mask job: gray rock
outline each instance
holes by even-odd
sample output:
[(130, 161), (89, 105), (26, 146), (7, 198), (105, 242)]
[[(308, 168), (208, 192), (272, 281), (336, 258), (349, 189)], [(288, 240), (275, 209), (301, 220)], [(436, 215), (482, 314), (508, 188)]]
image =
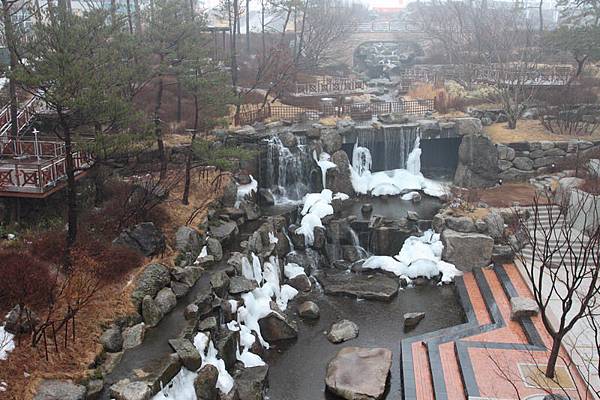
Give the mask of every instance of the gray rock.
[(91, 379), (86, 385), (87, 389), (87, 393), (85, 399), (88, 400), (97, 400), (99, 399), (104, 386), (104, 381), (101, 379)]
[(267, 382), (268, 374), (268, 365), (260, 366), (248, 368), (244, 368), (237, 372), (234, 377), (237, 385), (237, 393), (240, 400), (263, 400), (268, 381)]
[(278, 312), (274, 311), (265, 317), (259, 320), (262, 336), (268, 342), (272, 342), (294, 339), (298, 337), (298, 330), (294, 321), (287, 320), (286, 316)]
[(177, 354), (173, 353), (159, 361), (157, 366), (152, 370), (156, 371), (151, 376), (148, 383), (150, 386), (153, 393), (158, 392), (162, 388), (168, 385), (180, 371), (182, 367), (182, 362)]
[(179, 357), (182, 363), (187, 369), (191, 371), (195, 371), (200, 367), (202, 362), (200, 354), (196, 348), (190, 340), (183, 338), (181, 339), (169, 339), (169, 344)]
[(208, 238), (206, 242), (207, 250), (208, 250), (208, 254), (213, 256), (215, 260), (216, 261), (220, 261), (223, 257), (223, 252), (221, 244), (218, 239), (212, 238)]
[(557, 156), (550, 156), (548, 157), (544, 156), (546, 157), (541, 157), (534, 160), (533, 164), (534, 168), (538, 168), (543, 167), (550, 166), (557, 163), (561, 161), (563, 157), (561, 156), (555, 157)]
[(327, 366), (325, 382), (328, 390), (346, 400), (378, 400), (383, 398), (392, 363), (392, 351), (382, 348), (369, 348), (347, 347), (340, 350)]
[(483, 127), (480, 119), (476, 118), (466, 117), (462, 117), (460, 118), (455, 118), (451, 121), (455, 122), (457, 128), (458, 134), (462, 136), (479, 134), (483, 132)]
[(148, 295), (143, 298), (142, 304), (142, 316), (145, 324), (149, 327), (153, 327), (157, 325), (160, 321), (164, 315), (158, 305), (155, 301), (151, 296)]
[(184, 308), (184, 318), (187, 320), (195, 320), (198, 318), (198, 314), (199, 308), (196, 304), (190, 304)]
[(307, 319), (318, 319), (320, 316), (320, 310), (317, 304), (311, 301), (306, 301), (298, 306), (298, 313), (300, 317)]
[(212, 237), (222, 242), (227, 241), (231, 239), (239, 233), (239, 229), (237, 223), (233, 221), (221, 221), (219, 225), (213, 226), (210, 227), (210, 233)]
[(476, 231), (476, 228), (472, 218), (464, 216), (462, 217), (455, 217), (449, 216), (445, 218), (446, 226), (451, 229), (459, 232), (463, 232), (467, 233)]
[(250, 280), (244, 277), (240, 276), (236, 276), (231, 278), (229, 288), (229, 293), (233, 295), (237, 295), (249, 292), (257, 288), (257, 284), (254, 280)]
[(443, 260), (452, 263), (459, 269), (463, 271), (470, 271), (474, 268), (484, 267), (490, 265), (494, 240), (489, 236), (477, 233), (467, 233), (457, 232), (450, 229), (447, 229), (442, 232), (441, 238), (444, 245), (443, 256)]
[(340, 134), (335, 130), (326, 130), (321, 133), (321, 140), (323, 144), (324, 149), (327, 153), (332, 154), (336, 152), (341, 149), (342, 145), (342, 138)]
[(475, 222), (475, 227), (477, 232), (482, 233), (486, 233), (488, 229), (488, 226), (486, 222), (480, 219), (477, 219)]
[(351, 166), (346, 152), (342, 150), (338, 150), (331, 155), (331, 160), (337, 167), (337, 168), (329, 170), (327, 176), (327, 185), (334, 193), (338, 193), (338, 192), (347, 194), (351, 196), (355, 193), (352, 185), (351, 172)]
[(329, 341), (335, 344), (340, 343), (356, 338), (359, 334), (359, 327), (353, 322), (349, 320), (341, 320), (341, 321), (334, 323), (327, 334), (327, 337)]
[(192, 287), (197, 281), (205, 270), (201, 267), (197, 266), (188, 266), (183, 268), (181, 267), (176, 267), (171, 270), (171, 273), (174, 279), (179, 282), (185, 283), (188, 287)]
[(298, 143), (296, 136), (292, 133), (288, 131), (284, 132), (279, 133), (279, 138), (284, 146), (289, 148), (296, 147)]
[(227, 265), (233, 266), (239, 274), (241, 274), (242, 268), (241, 269), (242, 261), (242, 260), (247, 257), (243, 254), (238, 252), (232, 252), (230, 257), (227, 261)]
[(124, 230), (113, 242), (115, 244), (126, 246), (148, 257), (149, 256), (156, 255), (163, 252), (166, 247), (166, 241), (164, 236), (160, 230), (151, 222), (145, 222), (135, 226), (131, 229)]
[(515, 168), (522, 170), (528, 171), (533, 169), (534, 162), (529, 158), (523, 157), (516, 157), (512, 162)]
[(182, 252), (190, 251), (195, 254), (199, 253), (201, 249), (201, 244), (200, 237), (199, 233), (192, 228), (186, 226), (182, 226), (176, 231), (175, 244), (175, 248)]
[(505, 171), (513, 167), (513, 163), (511, 161), (503, 160), (499, 160), (498, 166), (500, 170), (501, 171)]
[(4, 327), (7, 332), (14, 334), (21, 334), (30, 332), (34, 326), (35, 326), (39, 323), (39, 319), (35, 313), (27, 307), (24, 307), (22, 312), (21, 310), (21, 306), (17, 304), (11, 310), (6, 316), (4, 323)]
[(485, 135), (470, 135), (464, 136), (459, 149), (459, 163), (457, 167), (454, 179), (455, 184), (462, 187), (490, 187), (495, 185), (498, 180), (498, 152), (493, 142)]
[(506, 170), (499, 173), (499, 178), (503, 180), (508, 182), (515, 181), (526, 181), (535, 176), (535, 171), (525, 171), (514, 168), (510, 168)]
[(210, 281), (212, 287), (217, 296), (223, 298), (228, 291), (230, 283), (230, 279), (228, 275), (223, 271), (219, 271), (212, 274)]
[(152, 396), (152, 392), (147, 382), (139, 381), (132, 382), (128, 379), (124, 379), (116, 383), (110, 387), (110, 395), (116, 400), (149, 400)]
[(231, 370), (234, 366), (236, 362), (237, 358), (236, 357), (238, 349), (239, 336), (239, 332), (235, 332), (223, 327), (219, 331), (218, 337), (215, 342), (215, 346), (218, 351), (219, 356), (224, 362), (227, 369)]
[(501, 144), (497, 144), (496, 147), (498, 151), (498, 155), (500, 160), (512, 161), (515, 157), (515, 150), (508, 146)]
[(123, 337), (120, 328), (117, 326), (113, 326), (104, 331), (100, 337), (100, 342), (106, 352), (113, 353), (120, 352), (123, 347)]
[(399, 288), (399, 284), (398, 280), (382, 274), (376, 274), (371, 276), (364, 274), (332, 273), (325, 274), (320, 271), (314, 275), (323, 287), (326, 294), (331, 295), (342, 295), (370, 300), (385, 301), (390, 301), (397, 295)]
[(419, 216), (417, 212), (413, 211), (407, 211), (407, 219), (411, 221), (417, 221), (419, 220)]
[(514, 261), (515, 255), (514, 251), (511, 245), (495, 244), (493, 248), (492, 255), (492, 261), (499, 263), (509, 263)]
[(223, 194), (221, 198), (221, 202), (224, 207), (233, 207), (237, 199), (237, 190), (238, 192), (237, 186), (234, 180), (230, 179), (226, 185), (224, 189)]
[(521, 297), (511, 297), (510, 302), (511, 308), (511, 312), (510, 316), (511, 320), (518, 320), (523, 318), (530, 317), (537, 315), (539, 311), (538, 305), (533, 299)]
[(124, 350), (133, 348), (141, 344), (143, 341), (145, 333), (145, 323), (141, 323), (128, 328), (123, 329), (123, 348)]
[(171, 280), (169, 269), (161, 264), (148, 264), (135, 281), (135, 286), (131, 296), (132, 301), (136, 308), (140, 306), (143, 298), (147, 295), (154, 297), (160, 289), (169, 285)]
[(208, 331), (214, 331), (218, 326), (217, 321), (215, 317), (209, 317), (199, 322), (198, 326), (198, 330), (201, 332)]
[(169, 287), (165, 287), (158, 292), (154, 300), (163, 315), (164, 315), (171, 311), (175, 307), (177, 303), (177, 299), (175, 294), (173, 290)]
[(243, 201), (240, 203), (240, 207), (243, 211), (246, 216), (247, 221), (254, 221), (260, 218), (261, 215), (260, 210), (257, 204), (253, 202), (247, 201)]
[(213, 311), (213, 303), (214, 297), (212, 292), (200, 292), (197, 296), (194, 302), (198, 307), (198, 315), (203, 316)]
[(420, 322), (422, 320), (426, 317), (424, 312), (413, 312), (411, 313), (405, 313), (403, 317), (404, 321), (404, 328), (406, 329), (410, 329), (416, 327)]
[(70, 380), (43, 380), (38, 387), (34, 400), (82, 400), (86, 399), (86, 389), (84, 386), (76, 384)]
[(316, 249), (323, 249), (325, 246), (327, 242), (326, 229), (323, 227), (318, 227), (318, 226), (314, 228), (313, 233), (314, 234), (313, 243), (312, 247)]
[(106, 353), (103, 361), (100, 367), (100, 371), (103, 375), (110, 374), (116, 367), (120, 362), (122, 358), (123, 352), (117, 353)]
[(198, 371), (198, 374), (194, 381), (194, 388), (197, 400), (217, 400), (218, 396), (218, 390), (216, 386), (219, 374), (217, 368), (212, 365), (207, 364)]
[(311, 283), (308, 277), (304, 274), (299, 274), (293, 278), (289, 279), (287, 283), (291, 286), (297, 290), (301, 292), (307, 292), (311, 290)]
[(504, 219), (501, 213), (495, 210), (490, 210), (488, 214), (484, 217), (484, 221), (487, 225), (487, 233), (494, 239), (502, 239), (504, 236)]
[(259, 204), (266, 206), (271, 206), (275, 204), (275, 200), (273, 195), (270, 190), (264, 188), (260, 188), (258, 191), (258, 196)]
[(190, 286), (185, 283), (181, 282), (173, 281), (171, 283), (171, 288), (177, 299), (184, 297), (189, 291), (190, 290)]

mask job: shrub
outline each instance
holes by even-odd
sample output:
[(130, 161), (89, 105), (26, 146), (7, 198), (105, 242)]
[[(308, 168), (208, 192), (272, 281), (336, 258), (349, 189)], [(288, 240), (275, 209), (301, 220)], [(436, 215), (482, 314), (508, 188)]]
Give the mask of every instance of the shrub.
[(31, 254), (34, 254), (37, 259), (53, 264), (62, 264), (66, 243), (66, 237), (64, 232), (59, 230), (50, 230), (45, 232), (37, 233), (31, 240)]
[(137, 252), (124, 246), (118, 245), (110, 245), (98, 256), (94, 258), (99, 263), (99, 268), (97, 272), (99, 278), (106, 281), (115, 281), (122, 277), (128, 272), (142, 265), (143, 257)]
[(52, 280), (48, 265), (28, 253), (12, 251), (2, 251), (0, 255), (0, 308), (7, 309), (17, 304), (26, 305), (33, 308), (41, 306), (47, 303), (52, 293)]

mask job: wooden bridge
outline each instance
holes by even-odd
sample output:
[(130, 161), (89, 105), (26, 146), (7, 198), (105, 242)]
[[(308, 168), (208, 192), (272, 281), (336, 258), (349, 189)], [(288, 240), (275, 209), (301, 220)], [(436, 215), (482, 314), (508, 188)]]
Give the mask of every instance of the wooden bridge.
[[(65, 147), (62, 142), (37, 140), (37, 135), (33, 138), (24, 139), (23, 136), (36, 116), (37, 107), (36, 98), (25, 103), (18, 113), (17, 121), (19, 134), (16, 138), (11, 134), (12, 121), (8, 105), (0, 111), (0, 197), (13, 197), (44, 198), (61, 189), (66, 185), (66, 158)], [(74, 164), (76, 171), (76, 178), (82, 177), (85, 173), (85, 169), (91, 166), (92, 162), (88, 154), (77, 151), (73, 153)]]

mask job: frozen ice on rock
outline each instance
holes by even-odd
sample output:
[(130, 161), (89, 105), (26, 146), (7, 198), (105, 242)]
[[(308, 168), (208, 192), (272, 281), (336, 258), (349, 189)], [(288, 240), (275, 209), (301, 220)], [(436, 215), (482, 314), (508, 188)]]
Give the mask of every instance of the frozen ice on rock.
[(420, 237), (412, 236), (407, 239), (399, 253), (396, 257), (384, 256), (372, 256), (366, 259), (362, 267), (366, 269), (379, 269), (393, 273), (398, 276), (403, 276), (413, 279), (417, 277), (422, 277), (431, 278), (436, 276), (442, 274), (441, 282), (446, 283), (452, 282), (455, 276), (459, 276), (463, 274), (452, 264), (441, 260), (441, 254), (443, 249), (443, 245), (440, 239), (440, 235), (428, 230)]

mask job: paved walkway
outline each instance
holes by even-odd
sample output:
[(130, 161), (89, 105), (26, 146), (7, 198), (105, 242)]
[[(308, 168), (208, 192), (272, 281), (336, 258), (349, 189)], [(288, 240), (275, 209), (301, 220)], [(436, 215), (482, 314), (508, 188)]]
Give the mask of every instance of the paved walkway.
[[(402, 359), (404, 398), (408, 400), (501, 399), (515, 399), (536, 398), (529, 396), (541, 395), (540, 399), (549, 392), (561, 394), (573, 398), (592, 398), (574, 366), (567, 365), (563, 360), (559, 360), (557, 371), (560, 383), (545, 381), (540, 370), (546, 362), (551, 341), (539, 317), (526, 318), (518, 322), (510, 321), (510, 298), (516, 296), (530, 297), (529, 290), (516, 265), (497, 265), (489, 269), (478, 269), (457, 279), (456, 285), (465, 311), (467, 322), (461, 325), (417, 337), (405, 339), (402, 343)], [(563, 351), (561, 355), (568, 361), (568, 355)]]

